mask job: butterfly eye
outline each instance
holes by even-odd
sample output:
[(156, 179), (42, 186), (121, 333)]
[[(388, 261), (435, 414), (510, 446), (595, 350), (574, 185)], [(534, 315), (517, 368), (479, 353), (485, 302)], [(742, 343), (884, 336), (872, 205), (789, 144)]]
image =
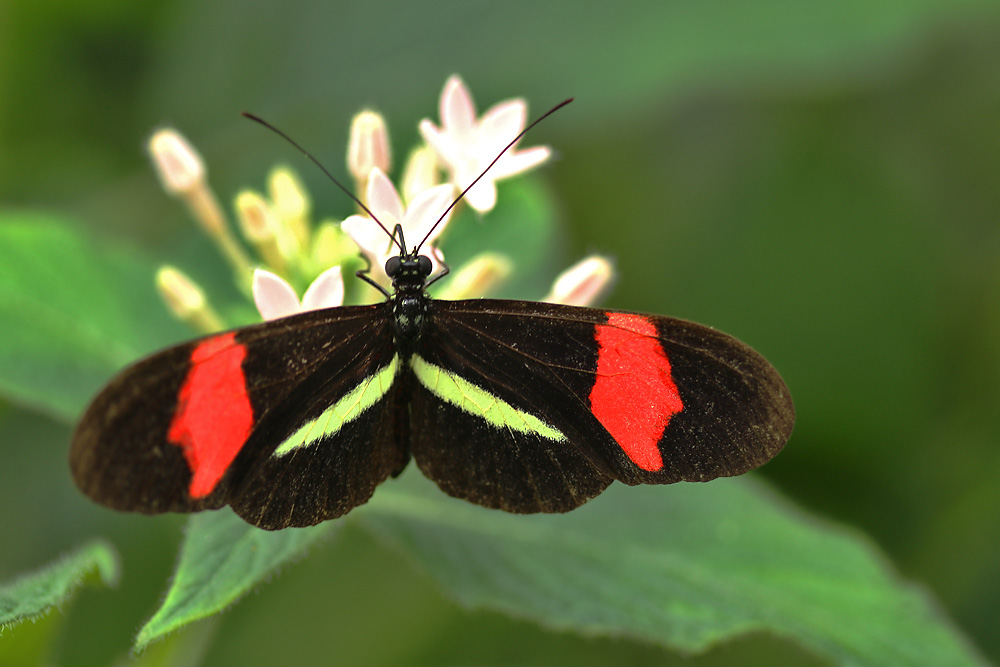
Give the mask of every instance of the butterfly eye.
[(399, 271), (401, 267), (401, 261), (399, 256), (392, 256), (387, 259), (385, 266), (385, 272), (388, 277), (393, 278)]
[(418, 255), (418, 270), (422, 276), (429, 276), (432, 271), (432, 263), (429, 257), (422, 255)]

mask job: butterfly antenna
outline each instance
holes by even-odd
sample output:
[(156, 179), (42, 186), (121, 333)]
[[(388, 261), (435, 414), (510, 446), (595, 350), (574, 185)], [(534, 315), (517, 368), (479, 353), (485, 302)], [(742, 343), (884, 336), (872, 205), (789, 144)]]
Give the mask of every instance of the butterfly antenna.
[(367, 215), (373, 219), (384, 232), (388, 235), (401, 251), (405, 251), (395, 236), (372, 212), (364, 203), (330, 173), (319, 160), (307, 151), (285, 133), (261, 118), (248, 112), (242, 112), (243, 116), (264, 126), (281, 137), (297, 149), (322, 170), (328, 178), (360, 207)]
[(532, 128), (546, 118), (561, 108), (572, 102), (574, 98), (569, 98), (556, 105), (532, 122), (504, 147), (488, 166), (471, 182), (449, 206), (430, 229), (422, 240), (413, 248), (412, 252), (416, 253), (433, 233), (437, 226), (439, 226), (448, 214), (464, 197), (469, 190), (493, 167), (500, 158)]

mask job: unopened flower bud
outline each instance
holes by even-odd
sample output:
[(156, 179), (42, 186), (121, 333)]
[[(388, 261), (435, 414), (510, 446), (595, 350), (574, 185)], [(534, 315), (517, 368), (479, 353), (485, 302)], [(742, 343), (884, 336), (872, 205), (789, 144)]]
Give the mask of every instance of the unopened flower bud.
[(283, 224), (294, 236), (300, 247), (306, 247), (309, 242), (309, 219), (311, 208), (311, 203), (308, 193), (295, 173), (287, 168), (281, 167), (273, 169), (269, 176), (269, 189), (273, 210)]
[(175, 130), (167, 128), (158, 131), (151, 137), (148, 146), (155, 168), (163, 186), (169, 194), (180, 197), (186, 204), (197, 223), (220, 248), (235, 272), (238, 284), (243, 284), (252, 269), (250, 259), (235, 238), (217, 199), (208, 184), (204, 164), (200, 156), (180, 133)]
[(610, 261), (606, 258), (598, 256), (592, 256), (581, 261), (558, 276), (550, 292), (543, 300), (548, 302), (568, 305), (587, 306), (594, 304), (614, 278), (614, 270)]
[(222, 320), (208, 304), (203, 291), (195, 282), (178, 269), (171, 266), (163, 266), (156, 273), (156, 285), (161, 296), (172, 313), (180, 320), (192, 326), (201, 333), (209, 333), (223, 329)]
[(245, 237), (253, 242), (274, 237), (274, 230), (278, 224), (268, 204), (260, 194), (251, 190), (244, 190), (237, 195), (235, 205), (241, 230)]
[(391, 158), (386, 125), (382, 116), (374, 111), (365, 110), (354, 117), (351, 127), (347, 162), (348, 168), (359, 188), (366, 182), (373, 168), (378, 168), (384, 172), (388, 172), (391, 164)]
[(482, 297), (487, 294), (499, 283), (506, 279), (513, 269), (512, 262), (505, 256), (493, 253), (484, 253), (475, 257), (460, 268), (439, 296), (443, 299), (452, 300)]
[(166, 128), (157, 131), (150, 139), (148, 148), (158, 175), (165, 190), (172, 194), (180, 196), (203, 183), (205, 179), (205, 168), (202, 158), (182, 135), (173, 129)]
[(278, 271), (284, 271), (286, 267), (286, 259), (281, 251), (281, 245), (278, 233), (280, 224), (268, 204), (260, 194), (250, 190), (244, 190), (237, 195), (235, 206), (237, 213), (237, 219), (244, 237), (257, 248), (267, 265)]

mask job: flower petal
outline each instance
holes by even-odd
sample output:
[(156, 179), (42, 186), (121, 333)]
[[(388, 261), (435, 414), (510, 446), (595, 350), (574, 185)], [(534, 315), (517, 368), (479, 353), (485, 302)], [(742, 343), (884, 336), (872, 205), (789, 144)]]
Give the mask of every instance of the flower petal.
[[(461, 190), (478, 179), (477, 185), (464, 195), (471, 207), (480, 212), (490, 211), (496, 204), (495, 181), (524, 171), (545, 161), (552, 154), (547, 147), (536, 147), (523, 151), (515, 151), (513, 147), (498, 160), (502, 150), (524, 129), (527, 118), (527, 103), (522, 99), (516, 98), (493, 105), (477, 122), (471, 97), (464, 83), (456, 76), (452, 76), (446, 84), (440, 102), (442, 126), (439, 130), (428, 119), (421, 122), (420, 129), (428, 145), (433, 149), (449, 172), (451, 181)], [(496, 160), (496, 165), (489, 167)]]
[(494, 181), (487, 176), (482, 179), (466, 193), (464, 199), (475, 210), (480, 213), (485, 213), (490, 211), (496, 206), (497, 190)]
[[(404, 226), (409, 244), (419, 243), (443, 214), (455, 197), (455, 190), (453, 185), (449, 183), (433, 187), (424, 191), (416, 197), (407, 209), (405, 216)], [(431, 242), (443, 231), (453, 211), (449, 211), (447, 215), (428, 238), (426, 242)]]
[(432, 264), (432, 270), (430, 276), (436, 276), (442, 269), (445, 262), (442, 251), (437, 246), (428, 245), (421, 248), (421, 254), (430, 257)]
[(452, 75), (445, 84), (439, 104), (439, 112), (443, 128), (446, 132), (457, 135), (460, 141), (471, 135), (475, 128), (476, 120), (476, 113), (474, 104), (469, 91), (460, 77), (456, 75)]
[(527, 149), (505, 154), (490, 170), (493, 180), (501, 180), (531, 169), (548, 160), (551, 156), (552, 152), (548, 146), (537, 146)]
[(263, 269), (255, 269), (252, 284), (253, 297), (258, 311), (264, 320), (269, 321), (299, 313), (300, 305), (298, 297), (294, 290), (283, 278)]
[(402, 201), (390, 179), (377, 167), (371, 170), (368, 183), (366, 204), (374, 215), (388, 227), (389, 225), (385, 218), (390, 217), (395, 221), (402, 221), (404, 212)]
[(365, 215), (351, 215), (341, 225), (342, 230), (349, 235), (365, 256), (372, 260), (385, 251), (386, 247), (392, 243), (387, 235), (372, 219)]
[(344, 296), (344, 286), (342, 275), (341, 266), (337, 265), (328, 269), (318, 276), (308, 288), (302, 299), (301, 312), (343, 306)]
[(419, 125), (419, 129), (425, 141), (434, 151), (442, 162), (449, 164), (456, 160), (461, 153), (453, 138), (444, 131), (439, 129), (429, 119), (423, 119)]
[(490, 152), (491, 155), (480, 154), (480, 158), (487, 164), (496, 157), (496, 153), (510, 142), (524, 129), (527, 116), (527, 105), (523, 99), (515, 99), (499, 103), (490, 109), (480, 120), (479, 133), (480, 144), (477, 149)]

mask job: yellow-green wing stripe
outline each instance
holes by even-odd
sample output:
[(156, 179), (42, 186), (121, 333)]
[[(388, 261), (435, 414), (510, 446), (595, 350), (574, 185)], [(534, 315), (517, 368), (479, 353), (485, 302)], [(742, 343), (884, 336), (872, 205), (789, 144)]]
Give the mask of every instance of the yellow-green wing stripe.
[(498, 429), (504, 428), (527, 434), (534, 434), (553, 441), (563, 441), (567, 439), (565, 435), (535, 416), (517, 409), (493, 394), (442, 368), (428, 362), (417, 355), (412, 355), (410, 364), (419, 382), (439, 398), (469, 413), (481, 418)]
[(283, 456), (297, 449), (310, 446), (323, 438), (332, 436), (339, 432), (345, 424), (359, 417), (362, 413), (380, 400), (390, 389), (399, 366), (398, 356), (394, 356), (388, 365), (364, 380), (316, 418), (306, 423), (276, 449), (272, 456), (277, 457)]

